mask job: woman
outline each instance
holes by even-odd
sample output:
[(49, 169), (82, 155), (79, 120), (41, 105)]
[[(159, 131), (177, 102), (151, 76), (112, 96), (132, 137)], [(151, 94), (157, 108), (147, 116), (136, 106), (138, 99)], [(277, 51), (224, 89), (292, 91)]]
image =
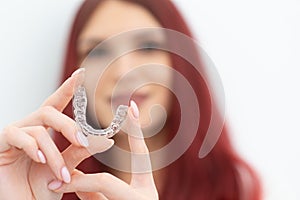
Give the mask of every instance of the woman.
[[(178, 160), (162, 172), (157, 172), (157, 177), (163, 174), (168, 174), (163, 186), (159, 186), (158, 188), (161, 199), (239, 199), (246, 194), (249, 199), (259, 199), (260, 194), (258, 181), (254, 173), (236, 154), (232, 148), (228, 138), (228, 132), (225, 126), (217, 144), (207, 157), (203, 159), (199, 159), (197, 155), (206, 130), (208, 125), (206, 120), (210, 118), (210, 110), (206, 109), (210, 107), (208, 90), (199, 76), (193, 76), (195, 73), (192, 66), (179, 56), (170, 55), (171, 64), (162, 59), (157, 62), (172, 66), (187, 78), (198, 93), (197, 92), (201, 109), (201, 114), (202, 118), (199, 131), (194, 142), (186, 153)], [(74, 66), (78, 66), (78, 62), (81, 58), (75, 50), (83, 52), (84, 47), (77, 46), (77, 42), (83, 35), (87, 37), (92, 37), (93, 32), (103, 36), (104, 34), (108, 37), (121, 32), (142, 27), (162, 27), (178, 31), (192, 38), (191, 32), (173, 3), (167, 0), (159, 1), (139, 1), (128, 0), (124, 1), (111, 1), (110, 4), (104, 1), (86, 1), (80, 9), (74, 22), (71, 36), (67, 52), (64, 75), (65, 78), (74, 70)], [(99, 172), (99, 169), (111, 170), (105, 168), (97, 161), (90, 159), (80, 166), (82, 170), (86, 170), (90, 172)], [(174, 109), (169, 111), (170, 112), (167, 124), (171, 138), (176, 131), (174, 124), (177, 124), (178, 116), (178, 109)], [(243, 181), (236, 166), (239, 166), (251, 177), (252, 187), (246, 187), (248, 191), (244, 191), (241, 184)], [(142, 20), (142, 11), (153, 17), (154, 22), (150, 23), (148, 19)], [(110, 31), (106, 30), (112, 23), (115, 29)], [(192, 46), (188, 54), (195, 54)], [(152, 141), (147, 141), (148, 146), (151, 150), (156, 149), (148, 144)], [(150, 109), (140, 107), (141, 112)], [(70, 106), (66, 113), (71, 114)], [(136, 15), (140, 21), (136, 23)], [(152, 58), (153, 62), (158, 61)], [(62, 145), (63, 149), (67, 145)], [(139, 7), (139, 10), (133, 6)], [(102, 110), (101, 113), (107, 113)], [(95, 28), (96, 24), (99, 29)], [(164, 105), (161, 101), (160, 104)]]
[[(75, 135), (76, 129), (71, 119), (72, 111), (70, 104), (64, 111), (69, 117), (59, 114), (70, 100), (76, 84), (82, 84), (82, 70), (67, 79), (77, 67), (81, 65), (87, 55), (99, 42), (119, 33), (149, 27), (173, 29), (192, 38), (191, 32), (172, 2), (165, 0), (145, 0), (141, 1), (133, 0), (87, 0), (82, 5), (74, 22), (67, 52), (64, 74), (66, 81), (58, 91), (46, 101), (40, 110), (31, 116), (6, 128), (1, 135), (1, 141), (7, 146), (1, 150), (5, 152), (4, 156), (12, 159), (2, 161), (2, 165), (6, 164), (6, 168), (0, 167), (1, 174), (9, 172), (15, 169), (12, 163), (17, 158), (25, 167), (21, 176), (28, 174), (29, 179), (17, 184), (13, 181), (16, 176), (8, 176), (7, 179), (18, 188), (26, 185), (24, 193), (28, 195), (29, 199), (33, 196), (38, 199), (59, 199), (61, 193), (76, 192), (76, 194), (64, 194), (63, 199), (77, 199), (76, 195), (81, 199), (157, 199), (157, 189), (160, 199), (260, 199), (260, 187), (258, 179), (252, 170), (235, 152), (230, 143), (226, 126), (223, 128), (221, 136), (211, 152), (205, 157), (199, 160), (198, 153), (207, 131), (212, 113), (210, 108), (212, 104), (209, 94), (209, 89), (203, 77), (196, 71), (192, 65), (179, 56), (159, 49), (154, 43), (146, 43), (143, 47), (146, 51), (131, 52), (113, 62), (109, 68), (104, 72), (95, 89), (95, 114), (97, 121), (91, 117), (90, 122), (106, 127), (112, 118), (110, 105), (113, 100), (112, 95), (114, 86), (121, 77), (132, 70), (132, 66), (137, 66), (150, 62), (172, 67), (187, 79), (196, 93), (197, 101), (199, 105), (201, 118), (197, 132), (193, 142), (180, 158), (164, 168), (158, 168), (153, 174), (155, 186), (152, 177), (152, 173), (145, 173), (140, 176), (102, 165), (96, 158), (90, 157), (80, 164), (77, 171), (71, 171), (81, 161), (94, 151), (103, 152), (113, 145), (112, 140), (103, 140), (101, 148), (93, 149), (88, 153), (80, 142), (80, 137), (76, 139)], [(168, 115), (167, 121), (158, 134), (145, 140), (150, 152), (161, 148), (174, 138), (180, 123), (180, 104), (167, 88), (156, 85), (150, 85), (138, 89), (136, 93), (140, 94), (145, 91), (148, 95), (140, 102), (135, 96), (131, 97), (137, 101), (140, 111), (139, 120), (145, 133), (148, 123), (152, 127), (147, 112), (153, 104), (158, 104), (164, 107)], [(116, 146), (138, 152), (147, 152), (143, 141), (137, 141), (133, 138), (129, 137), (130, 148), (124, 137), (124, 133), (119, 133), (113, 138)], [(61, 156), (48, 138), (46, 143), (54, 149), (48, 153), (41, 143), (42, 138), (48, 137), (45, 128), (52, 127), (65, 137), (55, 134), (55, 142), (61, 150), (66, 149)], [(20, 152), (24, 155), (28, 155), (34, 161), (44, 163), (50, 159), (55, 159), (55, 163), (46, 162), (49, 165), (32, 164), (25, 164), (21, 162), (23, 157), (26, 163), (30, 160), (27, 156), (20, 157)], [(138, 112), (133, 102), (130, 107), (129, 116), (133, 124), (137, 121)], [(181, 82), (176, 81), (172, 73), (165, 76), (174, 78), (167, 83), (172, 85), (173, 91), (180, 91)], [(189, 45), (185, 49), (193, 58), (198, 58), (195, 46)], [(24, 141), (31, 141), (33, 136), (39, 145), (23, 145)], [(106, 154), (112, 158), (119, 158), (109, 149)], [(22, 135), (21, 142), (12, 135), (17, 132)], [(178, 48), (176, 42), (169, 37), (172, 48)], [(86, 67), (86, 81), (93, 71)], [(44, 175), (38, 178), (32, 173), (32, 169)], [(7, 183), (8, 188), (2, 187), (2, 191), (10, 189)], [(97, 173), (93, 175), (86, 175), (82, 173)], [(55, 192), (45, 191), (48, 187)], [(25, 151), (16, 150), (15, 146)], [(68, 169), (72, 172), (71, 177), (68, 173)], [(160, 119), (160, 115), (152, 115)], [(38, 183), (45, 187), (37, 187)], [(42, 137), (37, 132), (43, 132)], [(199, 67), (202, 61), (198, 60)], [(103, 175), (103, 171), (108, 172)]]

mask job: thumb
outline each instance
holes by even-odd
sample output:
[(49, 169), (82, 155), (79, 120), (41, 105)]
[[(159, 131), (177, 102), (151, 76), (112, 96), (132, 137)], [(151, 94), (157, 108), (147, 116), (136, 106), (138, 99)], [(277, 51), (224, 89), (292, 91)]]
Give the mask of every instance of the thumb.
[(131, 181), (131, 185), (138, 188), (144, 187), (149, 188), (153, 188), (155, 191), (155, 186), (152, 172), (151, 159), (150, 161), (149, 151), (144, 139), (143, 134), (141, 127), (139, 123), (139, 111), (137, 106), (135, 102), (131, 100), (128, 115), (128, 120), (125, 126), (129, 126), (130, 132), (128, 135), (129, 144), (131, 152), (131, 170), (132, 174)]
[(87, 148), (83, 147), (79, 147), (74, 145), (70, 145), (65, 151), (63, 151), (62, 155), (65, 161), (66, 165), (69, 170), (69, 171), (73, 171), (77, 166), (79, 164), (84, 160), (89, 157), (97, 153), (100, 153), (105, 151), (112, 147), (114, 143), (114, 140), (105, 138), (106, 137), (101, 137), (101, 143), (99, 143), (100, 139), (99, 140), (99, 136), (97, 136), (97, 143), (94, 144), (89, 138), (89, 145)]

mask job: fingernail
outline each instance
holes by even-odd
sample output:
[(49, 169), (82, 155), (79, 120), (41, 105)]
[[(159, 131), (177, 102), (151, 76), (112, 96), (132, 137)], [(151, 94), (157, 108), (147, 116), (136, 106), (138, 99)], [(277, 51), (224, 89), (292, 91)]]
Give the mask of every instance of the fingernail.
[(87, 138), (82, 132), (78, 131), (76, 135), (76, 137), (79, 143), (84, 147), (88, 147), (89, 145), (88, 139)]
[(43, 153), (39, 150), (38, 149), (37, 154), (39, 159), (41, 163), (45, 164), (46, 163), (46, 159)]
[(139, 118), (139, 110), (136, 103), (132, 100), (130, 102), (130, 106), (132, 109), (133, 116), (137, 119)]
[(71, 77), (78, 76), (76, 80), (75, 87), (76, 88), (81, 85), (83, 84), (85, 77), (85, 68), (80, 68), (73, 72), (72, 76), (71, 74)]
[(66, 183), (70, 183), (71, 181), (71, 177), (69, 172), (67, 168), (65, 167), (63, 167), (61, 171), (61, 174), (64, 182)]
[(71, 76), (73, 77), (74, 76), (78, 74), (81, 74), (85, 72), (85, 68), (80, 68), (78, 69), (73, 72)]
[(48, 189), (53, 190), (55, 190), (61, 187), (62, 185), (62, 181), (56, 180), (53, 181), (48, 184)]

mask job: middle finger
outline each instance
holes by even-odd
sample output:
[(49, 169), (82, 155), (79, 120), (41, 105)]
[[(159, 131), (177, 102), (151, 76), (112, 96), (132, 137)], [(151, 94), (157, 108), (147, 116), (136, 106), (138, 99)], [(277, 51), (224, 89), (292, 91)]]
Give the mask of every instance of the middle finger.
[(28, 127), (20, 128), (24, 131), (33, 137), (36, 141), (39, 147), (45, 156), (46, 160), (46, 162), (58, 179), (62, 180), (67, 183), (71, 182), (70, 181), (70, 174), (67, 168), (63, 158), (60, 152), (56, 146), (54, 142), (47, 131), (43, 126), (36, 126), (34, 127)]

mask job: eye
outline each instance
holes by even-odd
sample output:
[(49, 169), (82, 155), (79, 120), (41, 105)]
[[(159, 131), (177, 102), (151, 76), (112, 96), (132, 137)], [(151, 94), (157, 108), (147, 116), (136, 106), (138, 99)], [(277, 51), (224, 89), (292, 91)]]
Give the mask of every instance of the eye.
[(89, 53), (88, 56), (91, 57), (103, 57), (108, 55), (109, 53), (109, 51), (105, 48), (94, 48), (96, 49), (92, 49)]
[(158, 42), (151, 41), (147, 41), (145, 42), (144, 42), (139, 45), (139, 49), (142, 51), (149, 52), (153, 51), (160, 50), (161, 46)]

